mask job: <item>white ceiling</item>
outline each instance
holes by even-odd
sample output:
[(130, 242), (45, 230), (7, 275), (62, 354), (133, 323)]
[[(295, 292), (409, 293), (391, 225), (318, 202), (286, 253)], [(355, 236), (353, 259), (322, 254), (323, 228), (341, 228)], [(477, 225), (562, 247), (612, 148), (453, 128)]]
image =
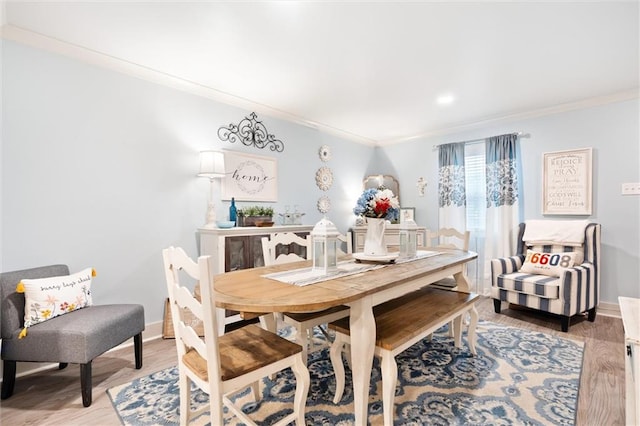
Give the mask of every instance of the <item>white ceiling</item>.
[[(391, 1), (351, 2), (310, 1), (258, 2), (104, 2), (10, 1), (5, 3), (3, 37), (44, 47), (155, 80), (165, 82), (261, 113), (298, 122), (360, 142), (382, 144), (470, 128), (479, 124), (621, 99), (638, 98), (639, 84), (639, 1), (561, 2), (538, 1), (414, 2)], [(439, 106), (437, 97), (451, 95), (455, 101)]]

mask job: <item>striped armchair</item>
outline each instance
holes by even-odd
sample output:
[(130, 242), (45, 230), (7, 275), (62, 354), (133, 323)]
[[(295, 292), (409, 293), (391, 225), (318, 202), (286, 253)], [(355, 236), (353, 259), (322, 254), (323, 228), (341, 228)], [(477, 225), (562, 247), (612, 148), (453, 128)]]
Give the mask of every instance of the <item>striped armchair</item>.
[[(560, 244), (527, 246), (523, 238), (526, 223), (521, 223), (519, 227), (517, 255), (509, 257), (491, 260), (492, 285), (491, 296), (494, 300), (495, 313), (500, 313), (502, 301), (560, 315), (562, 331), (567, 332), (572, 315), (588, 312), (588, 320), (594, 322), (596, 315), (596, 308), (599, 304), (600, 286), (600, 242), (601, 224), (591, 223), (586, 226), (583, 246), (567, 246)], [(584, 259), (581, 263), (563, 271), (560, 277), (555, 277), (519, 272), (524, 262), (528, 249), (546, 253), (578, 252), (580, 257)]]

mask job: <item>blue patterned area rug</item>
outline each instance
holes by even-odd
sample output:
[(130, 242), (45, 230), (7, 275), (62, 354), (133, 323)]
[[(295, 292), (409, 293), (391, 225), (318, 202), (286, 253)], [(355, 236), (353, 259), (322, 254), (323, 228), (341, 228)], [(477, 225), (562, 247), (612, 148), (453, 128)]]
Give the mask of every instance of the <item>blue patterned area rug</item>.
[[(480, 321), (477, 334), (477, 357), (468, 352), (464, 338), (462, 348), (456, 349), (444, 326), (430, 341), (423, 340), (396, 357), (399, 370), (395, 401), (395, 425), (573, 425), (575, 421), (584, 344), (546, 334)], [(124, 425), (171, 425), (179, 423), (178, 368), (172, 367), (108, 390), (114, 406)], [(307, 425), (352, 425), (354, 420), (350, 369), (344, 364), (347, 375), (344, 394), (339, 404), (333, 404), (335, 381), (327, 348), (310, 354), (308, 366), (312, 378), (306, 408)], [(252, 402), (246, 390), (236, 397), (247, 400), (242, 409), (251, 415), (259, 425), (270, 425), (292, 409), (295, 378), (290, 370), (285, 370), (272, 380), (264, 379), (261, 388), (261, 400)], [(382, 424), (381, 379), (378, 358), (374, 362), (370, 387), (369, 420), (372, 425)], [(192, 394), (192, 408), (208, 403), (208, 395), (198, 391)], [(243, 424), (228, 412), (225, 425)], [(197, 418), (195, 424), (208, 425), (208, 415)]]

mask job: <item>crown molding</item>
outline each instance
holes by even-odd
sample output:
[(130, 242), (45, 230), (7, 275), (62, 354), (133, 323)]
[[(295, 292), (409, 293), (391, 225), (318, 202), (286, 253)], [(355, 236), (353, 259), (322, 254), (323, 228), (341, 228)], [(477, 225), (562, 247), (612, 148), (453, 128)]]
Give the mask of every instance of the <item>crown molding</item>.
[(309, 120), (262, 103), (257, 102), (169, 74), (160, 72), (136, 63), (128, 61), (93, 50), (12, 25), (3, 25), (1, 31), (1, 38), (75, 59), (79, 61), (135, 77), (147, 81), (175, 89), (249, 111), (254, 111), (264, 115), (300, 125), (358, 143), (368, 145), (376, 145), (376, 141), (350, 132), (327, 125)]
[(543, 108), (511, 114), (502, 115), (434, 130), (415, 135), (381, 141), (372, 139), (321, 123), (315, 122), (262, 103), (257, 102), (165, 73), (75, 44), (70, 43), (12, 25), (2, 25), (1, 38), (75, 59), (79, 61), (135, 77), (144, 80), (249, 111), (254, 111), (263, 115), (293, 123), (360, 144), (372, 146), (387, 146), (435, 136), (442, 136), (481, 128), (491, 125), (504, 124), (514, 121), (532, 118), (640, 98), (640, 89), (636, 88), (604, 96), (590, 98)]
[(602, 105), (636, 99), (640, 99), (640, 88), (634, 88), (612, 94), (584, 99), (552, 106), (511, 114), (502, 115), (467, 123), (463, 123), (455, 126), (443, 128), (417, 135), (377, 142), (379, 146), (387, 146), (435, 136), (441, 136), (483, 128), (490, 125), (506, 124), (511, 122), (576, 110), (589, 108)]

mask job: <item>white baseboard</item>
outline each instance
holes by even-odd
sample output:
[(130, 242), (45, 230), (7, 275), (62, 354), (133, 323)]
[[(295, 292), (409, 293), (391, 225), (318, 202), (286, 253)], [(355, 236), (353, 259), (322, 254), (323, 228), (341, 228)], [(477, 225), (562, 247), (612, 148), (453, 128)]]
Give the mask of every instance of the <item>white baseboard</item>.
[[(24, 362), (19, 362), (17, 365), (16, 377), (19, 377), (47, 370), (58, 368), (58, 363), (46, 363)], [(163, 321), (159, 321), (150, 324), (146, 324), (143, 333), (143, 343), (155, 339), (162, 338)], [(116, 350), (133, 346), (133, 339), (128, 339), (128, 340), (106, 352), (108, 353)], [(2, 365), (0, 364), (0, 379), (2, 374)], [(144, 350), (143, 352), (143, 358), (144, 356)], [(1, 378), (0, 383), (2, 382)]]
[(621, 318), (621, 314), (619, 304), (614, 303), (600, 302), (597, 308), (597, 315), (609, 316), (610, 317)]

